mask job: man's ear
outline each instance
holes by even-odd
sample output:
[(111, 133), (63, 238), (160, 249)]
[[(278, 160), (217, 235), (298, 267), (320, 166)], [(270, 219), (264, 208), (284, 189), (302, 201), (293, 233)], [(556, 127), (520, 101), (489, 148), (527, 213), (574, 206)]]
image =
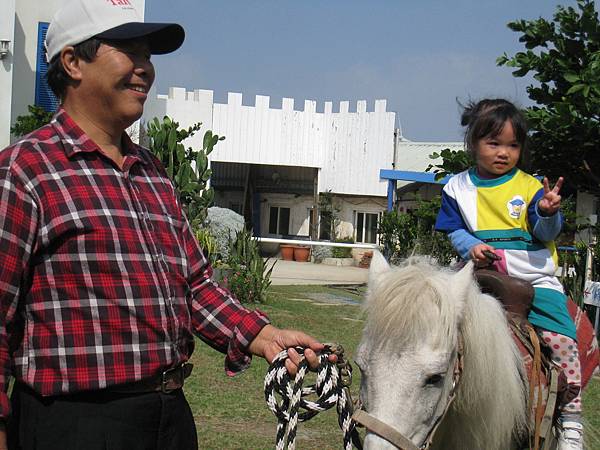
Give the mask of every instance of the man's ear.
[(81, 59), (76, 56), (74, 50), (74, 46), (67, 46), (61, 50), (59, 57), (60, 57), (64, 70), (70, 78), (76, 81), (80, 81), (82, 78), (80, 63), (81, 63)]

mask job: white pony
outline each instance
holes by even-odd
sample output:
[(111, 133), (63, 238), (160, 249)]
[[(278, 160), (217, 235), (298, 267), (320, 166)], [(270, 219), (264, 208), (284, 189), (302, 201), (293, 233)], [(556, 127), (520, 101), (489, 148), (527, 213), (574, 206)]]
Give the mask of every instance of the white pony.
[[(367, 316), (362, 338), (355, 359), (362, 372), (361, 397), (365, 411), (378, 420), (392, 427), (420, 448), (439, 418), (443, 417), (430, 449), (461, 450), (505, 450), (515, 448), (527, 433), (526, 391), (521, 356), (510, 334), (503, 309), (493, 297), (481, 293), (474, 280), (471, 263), (458, 272), (442, 268), (425, 259), (413, 260), (402, 267), (390, 267), (377, 251), (373, 257), (365, 306)], [(454, 399), (444, 417), (453, 382), (453, 370), (460, 333), (464, 346), (464, 367)], [(368, 431), (364, 444), (365, 450), (397, 448), (391, 443)]]

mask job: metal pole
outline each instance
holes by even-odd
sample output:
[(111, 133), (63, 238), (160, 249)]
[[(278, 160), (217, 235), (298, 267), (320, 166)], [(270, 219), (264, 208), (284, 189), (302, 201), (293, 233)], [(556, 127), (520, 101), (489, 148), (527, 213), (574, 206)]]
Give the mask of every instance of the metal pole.
[(309, 231), (309, 234), (312, 240), (317, 240), (319, 236), (319, 219), (320, 215), (319, 206), (319, 192), (318, 185), (319, 169), (315, 168), (313, 171), (313, 206), (311, 212), (312, 223), (312, 227)]
[(388, 181), (387, 200), (387, 211), (389, 212), (393, 210), (394, 202), (394, 196), (396, 188), (396, 180), (389, 179)]

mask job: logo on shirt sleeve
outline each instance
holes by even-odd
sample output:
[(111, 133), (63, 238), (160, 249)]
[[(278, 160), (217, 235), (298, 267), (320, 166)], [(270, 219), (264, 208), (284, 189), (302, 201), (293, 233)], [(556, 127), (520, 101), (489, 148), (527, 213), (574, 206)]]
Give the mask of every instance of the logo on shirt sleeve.
[(522, 196), (516, 194), (512, 199), (508, 201), (507, 206), (509, 214), (512, 218), (519, 219), (523, 210), (524, 210), (526, 204)]

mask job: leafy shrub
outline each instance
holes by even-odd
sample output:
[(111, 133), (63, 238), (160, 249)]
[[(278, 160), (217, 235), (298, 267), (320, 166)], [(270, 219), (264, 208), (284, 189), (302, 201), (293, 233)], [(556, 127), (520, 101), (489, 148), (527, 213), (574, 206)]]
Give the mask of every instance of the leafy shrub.
[[(348, 247), (332, 247), (332, 257), (337, 258), (348, 258), (352, 256), (352, 248)], [(335, 242), (342, 243), (354, 243), (353, 237), (342, 237), (334, 240)]]
[(270, 278), (275, 262), (267, 270), (267, 265), (261, 256), (258, 244), (249, 231), (243, 229), (236, 233), (235, 240), (231, 240), (230, 251), (228, 262), (232, 270), (231, 274), (227, 280), (227, 284), (232, 293), (243, 303), (264, 303), (267, 299), (267, 292), (271, 284)]
[(195, 232), (195, 236), (199, 244), (203, 251), (204, 255), (209, 261), (212, 266), (216, 264), (218, 259), (217, 246), (216, 241), (209, 228), (205, 227), (199, 227)]
[(582, 243), (578, 243), (572, 251), (559, 251), (559, 258), (561, 266), (563, 270), (559, 279), (565, 290), (565, 294), (582, 306), (583, 297), (583, 293), (585, 286), (585, 272), (587, 252), (587, 246)]
[(333, 257), (333, 252), (331, 247), (327, 246), (322, 246), (317, 245), (312, 247), (312, 255), (315, 262), (318, 263), (322, 262), (325, 258), (329, 258)]
[(402, 213), (395, 211), (384, 213), (379, 228), (380, 242), (384, 248), (384, 254), (392, 263), (397, 264), (403, 259), (415, 254), (429, 255), (433, 257), (441, 264), (447, 265), (456, 257), (456, 253), (445, 233), (438, 232), (434, 230), (435, 221), (441, 204), (441, 197), (436, 197), (429, 201), (417, 199), (417, 208), (409, 213)]
[(16, 137), (20, 137), (28, 134), (46, 124), (49, 123), (53, 116), (53, 113), (45, 111), (42, 107), (30, 105), (28, 107), (29, 114), (20, 116), (17, 117), (14, 125), (10, 129), (11, 134)]
[(414, 217), (408, 213), (402, 213), (395, 210), (384, 213), (381, 219), (378, 232), (380, 236), (380, 242), (383, 246), (384, 255), (388, 258), (391, 263), (396, 264), (401, 260), (413, 254), (415, 244), (417, 237), (417, 231)]
[(244, 229), (244, 218), (233, 210), (217, 207), (208, 208), (205, 224), (206, 227), (215, 241), (215, 249), (216, 259), (227, 262), (230, 257), (230, 243), (235, 240), (237, 234)]
[(212, 204), (214, 197), (214, 190), (206, 187), (212, 172), (208, 165), (208, 156), (212, 151), (217, 142), (225, 138), (214, 134), (209, 130), (204, 134), (203, 147), (199, 149), (185, 148), (182, 142), (196, 133), (201, 127), (201, 123), (197, 123), (187, 129), (179, 129), (179, 123), (165, 116), (161, 122), (156, 117), (148, 124), (146, 133), (149, 139), (148, 147), (164, 165), (169, 176), (173, 181), (180, 196), (181, 202), (193, 229), (197, 229), (206, 219), (208, 207)]

